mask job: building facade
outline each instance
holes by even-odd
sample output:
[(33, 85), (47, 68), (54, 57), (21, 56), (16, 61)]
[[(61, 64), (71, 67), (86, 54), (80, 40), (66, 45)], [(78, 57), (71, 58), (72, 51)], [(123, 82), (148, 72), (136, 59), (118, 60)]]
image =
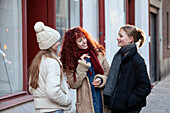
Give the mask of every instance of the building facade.
[(150, 49), (150, 67), (151, 72), (150, 77), (151, 75), (151, 82), (156, 81), (161, 79), (161, 74), (160, 67), (161, 69), (160, 62), (162, 58), (162, 26), (161, 28), (162, 24), (162, 2), (159, 0), (150, 0), (150, 34), (151, 38)]
[[(2, 67), (0, 70), (0, 112), (7, 113), (15, 112), (18, 113), (33, 113), (34, 111), (33, 99), (28, 90), (28, 69), (33, 59), (38, 51), (39, 51), (33, 26), (38, 21), (43, 21), (47, 25), (53, 28), (58, 30), (62, 36), (68, 29), (73, 27), (80, 26), (87, 30), (91, 34), (93, 38), (105, 47), (106, 51), (106, 58), (110, 65), (114, 55), (119, 48), (117, 45), (117, 40), (119, 28), (123, 25), (127, 24), (131, 24), (143, 29), (146, 34), (146, 40), (143, 46), (139, 50), (140, 53), (145, 59), (149, 75), (151, 73), (151, 69), (150, 64), (151, 60), (150, 56), (151, 40), (152, 42), (150, 31), (150, 0), (42, 0), (15, 0), (11, 1), (5, 0), (0, 0), (0, 34), (1, 32), (0, 41), (0, 66)], [(160, 57), (166, 60), (159, 63), (165, 66), (163, 62), (166, 62), (169, 56), (167, 54)], [(75, 90), (71, 90), (73, 98), (73, 103), (75, 103)], [(169, 13), (166, 13), (167, 18), (169, 18)], [(169, 49), (165, 50), (169, 52)], [(73, 113), (75, 110), (73, 107)], [(168, 33), (165, 31), (167, 36)]]
[(170, 15), (169, 17), (170, 13), (170, 1), (168, 0), (162, 0), (162, 49), (161, 53), (162, 51), (162, 56), (160, 64), (161, 68), (160, 71), (161, 69), (161, 73), (162, 77), (163, 75), (167, 75), (170, 74), (170, 69), (169, 71), (170, 67)]
[(150, 65), (151, 74), (152, 81), (157, 81), (166, 76), (170, 74), (170, 55), (169, 42), (170, 38), (169, 33), (170, 31), (169, 26), (170, 28), (169, 19), (170, 21), (169, 17), (170, 7), (169, 9), (170, 1), (168, 0), (150, 0), (150, 33), (151, 37), (150, 50), (150, 60), (151, 64)]

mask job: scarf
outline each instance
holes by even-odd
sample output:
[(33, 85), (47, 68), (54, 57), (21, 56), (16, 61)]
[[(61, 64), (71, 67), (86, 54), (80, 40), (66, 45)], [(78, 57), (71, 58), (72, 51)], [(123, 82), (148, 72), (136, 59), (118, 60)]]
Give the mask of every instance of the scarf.
[(117, 77), (118, 79), (120, 65), (122, 61), (122, 55), (123, 55), (128, 52), (133, 48), (136, 47), (135, 43), (132, 45), (130, 44), (119, 49), (119, 50), (115, 55), (112, 61), (111, 67), (109, 73), (107, 81), (104, 89), (103, 94), (107, 96), (111, 96), (113, 93), (115, 89), (116, 85)]
[[(97, 57), (93, 51), (90, 49), (88, 48), (84, 50), (79, 50), (80, 54), (81, 57), (83, 54), (89, 54), (90, 56), (91, 62), (95, 73), (96, 74), (94, 75), (99, 74), (103, 75), (104, 73), (104, 72), (103, 68), (102, 68), (100, 63)], [(74, 81), (76, 81), (75, 73), (76, 69), (74, 71), (73, 78), (74, 76)], [(92, 76), (92, 73), (89, 69), (88, 71), (90, 72), (90, 76)]]

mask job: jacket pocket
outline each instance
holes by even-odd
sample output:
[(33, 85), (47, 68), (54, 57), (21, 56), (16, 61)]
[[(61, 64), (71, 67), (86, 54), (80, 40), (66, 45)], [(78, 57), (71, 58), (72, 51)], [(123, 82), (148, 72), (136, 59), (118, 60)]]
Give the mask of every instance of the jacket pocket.
[(128, 95), (126, 94), (120, 93), (116, 93), (114, 100), (112, 100), (113, 102), (112, 106), (109, 106), (114, 110), (126, 110), (127, 109), (127, 105)]
[(129, 95), (128, 103), (128, 107), (133, 107), (138, 104), (139, 104), (145, 100), (146, 99), (143, 99), (139, 97), (137, 97), (132, 91)]

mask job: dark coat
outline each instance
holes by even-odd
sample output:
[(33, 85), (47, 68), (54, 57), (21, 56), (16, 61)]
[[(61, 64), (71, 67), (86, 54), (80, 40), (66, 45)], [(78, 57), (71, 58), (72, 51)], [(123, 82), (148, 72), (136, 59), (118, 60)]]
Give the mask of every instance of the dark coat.
[(122, 60), (122, 61), (120, 65), (118, 77), (115, 90), (110, 98), (110, 101), (109, 108), (113, 110), (124, 111), (132, 111), (140, 109), (145, 106), (146, 106), (146, 98), (149, 94), (151, 90), (151, 86), (147, 71), (145, 61), (137, 51), (137, 49), (135, 46)]

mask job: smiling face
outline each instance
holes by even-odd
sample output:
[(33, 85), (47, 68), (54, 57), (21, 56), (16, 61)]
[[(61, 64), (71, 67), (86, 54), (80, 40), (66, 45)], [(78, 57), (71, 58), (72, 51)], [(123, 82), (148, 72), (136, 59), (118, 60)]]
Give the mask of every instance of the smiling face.
[(76, 39), (76, 43), (79, 49), (87, 49), (88, 47), (87, 42), (87, 38), (84, 36), (81, 37)]
[(118, 45), (119, 47), (123, 47), (132, 43), (133, 39), (133, 37), (129, 37), (126, 32), (122, 29), (120, 29), (118, 35), (117, 42), (118, 40)]

